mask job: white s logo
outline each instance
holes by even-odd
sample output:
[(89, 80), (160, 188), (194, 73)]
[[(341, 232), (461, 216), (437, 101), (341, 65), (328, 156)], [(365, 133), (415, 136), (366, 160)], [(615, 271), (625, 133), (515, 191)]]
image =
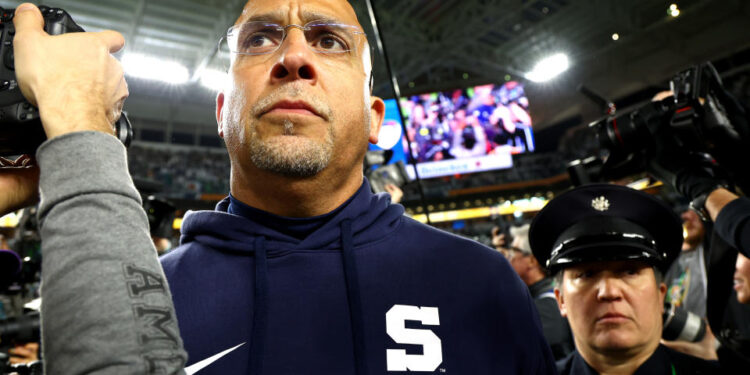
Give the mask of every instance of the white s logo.
[(419, 321), (424, 325), (440, 325), (439, 319), (438, 308), (434, 307), (421, 307), (405, 305), (394, 305), (386, 314), (386, 326), (387, 334), (397, 343), (419, 345), (423, 346), (423, 354), (416, 354), (412, 355), (406, 354), (406, 350), (400, 349), (387, 349), (387, 371), (415, 371), (434, 372), (442, 362), (442, 347), (440, 338), (431, 330), (423, 329), (405, 329), (405, 321)]

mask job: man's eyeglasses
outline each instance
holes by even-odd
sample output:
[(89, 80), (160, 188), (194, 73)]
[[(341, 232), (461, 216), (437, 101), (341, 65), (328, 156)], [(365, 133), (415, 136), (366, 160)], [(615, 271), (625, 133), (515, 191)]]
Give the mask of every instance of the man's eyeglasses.
[(226, 38), (230, 52), (247, 55), (260, 55), (273, 53), (279, 49), (286, 37), (289, 28), (297, 28), (303, 31), (308, 45), (314, 52), (329, 54), (341, 54), (356, 50), (357, 37), (364, 34), (358, 27), (344, 24), (313, 21), (302, 26), (294, 24), (283, 26), (278, 24), (260, 21), (253, 21), (234, 26), (228, 30)]

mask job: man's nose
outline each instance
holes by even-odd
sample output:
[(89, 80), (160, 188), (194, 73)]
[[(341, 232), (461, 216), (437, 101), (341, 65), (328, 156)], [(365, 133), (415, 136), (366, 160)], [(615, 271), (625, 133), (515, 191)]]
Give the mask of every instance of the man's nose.
[(597, 284), (597, 297), (599, 300), (608, 301), (617, 300), (622, 298), (622, 290), (620, 285), (621, 281), (618, 277), (605, 276), (600, 278)]
[(315, 54), (309, 46), (304, 34), (304, 31), (296, 27), (290, 27), (287, 31), (285, 39), (280, 47), (280, 54), (276, 63), (272, 69), (271, 74), (272, 81), (278, 82), (285, 81), (304, 80), (314, 84), (317, 79), (317, 71), (314, 65)]

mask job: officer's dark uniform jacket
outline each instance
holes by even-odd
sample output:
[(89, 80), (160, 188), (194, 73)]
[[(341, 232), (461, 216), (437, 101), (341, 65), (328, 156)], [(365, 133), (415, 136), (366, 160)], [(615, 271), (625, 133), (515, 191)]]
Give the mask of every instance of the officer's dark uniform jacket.
[[(709, 361), (687, 355), (670, 349), (662, 345), (658, 345), (657, 349), (634, 373), (634, 375), (703, 375), (722, 374), (716, 361)], [(576, 351), (562, 361), (557, 362), (558, 371), (560, 375), (598, 375), (599, 373), (585, 362), (579, 353)]]
[(573, 339), (567, 319), (563, 318), (560, 314), (558, 305), (554, 296), (554, 280), (551, 278), (545, 278), (530, 286), (528, 286), (539, 314), (543, 329), (543, 333), (551, 348), (554, 356), (557, 361), (568, 356), (575, 348)]

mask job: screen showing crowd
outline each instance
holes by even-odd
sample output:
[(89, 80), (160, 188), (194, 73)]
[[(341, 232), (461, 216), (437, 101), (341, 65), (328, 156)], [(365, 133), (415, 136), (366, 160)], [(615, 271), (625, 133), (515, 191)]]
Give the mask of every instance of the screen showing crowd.
[(534, 151), (534, 141), (531, 119), (528, 110), (528, 102), (522, 83), (511, 81), (501, 85), (491, 84), (448, 91), (430, 93), (401, 98), (400, 103), (408, 137), (403, 134), (395, 99), (386, 99), (386, 112), (378, 144), (371, 146), (371, 150), (393, 150), (391, 163), (402, 161), (407, 167), (406, 171), (413, 180), (415, 176), (414, 169), (407, 157), (409, 153), (416, 162), (420, 177), (427, 178), (509, 168), (514, 164), (510, 155)]
[(486, 85), (444, 92), (432, 93), (401, 99), (401, 105), (407, 124), (412, 155), (419, 163), (509, 153), (516, 154), (534, 150), (534, 144), (530, 117), (528, 111), (528, 100), (520, 83), (512, 81), (501, 85)]

